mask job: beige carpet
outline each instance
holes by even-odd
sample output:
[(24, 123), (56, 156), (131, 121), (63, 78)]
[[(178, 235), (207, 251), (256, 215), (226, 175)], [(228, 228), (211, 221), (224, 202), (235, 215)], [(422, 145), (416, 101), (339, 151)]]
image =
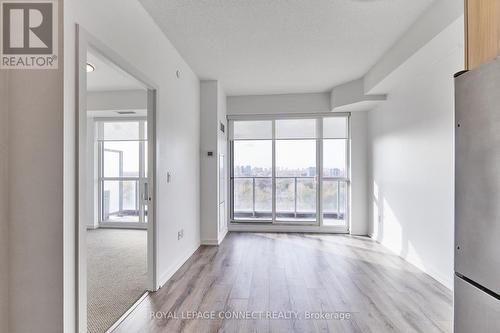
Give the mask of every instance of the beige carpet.
[(88, 230), (87, 236), (88, 284), (88, 333), (103, 333), (117, 320), (140, 298), (147, 288), (147, 232), (143, 230), (107, 229)]

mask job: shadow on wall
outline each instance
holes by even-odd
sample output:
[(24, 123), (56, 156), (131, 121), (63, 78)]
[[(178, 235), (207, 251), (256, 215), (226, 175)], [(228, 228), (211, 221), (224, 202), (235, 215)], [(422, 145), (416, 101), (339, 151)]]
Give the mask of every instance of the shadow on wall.
[(454, 93), (452, 73), (462, 65), (462, 50), (458, 47), (446, 54), (436, 55), (439, 59), (418, 71), (417, 75), (400, 77), (398, 85), (391, 88), (388, 100), (382, 105), (370, 112), (369, 171), (369, 196), (370, 230), (373, 238), (449, 287), (453, 286), (453, 177)]
[[(418, 211), (423, 208), (416, 203), (411, 194), (405, 195), (395, 198), (388, 198), (386, 192), (375, 182), (373, 181), (370, 202), (371, 207), (372, 231), (372, 238), (385, 246), (390, 250), (425, 272), (449, 288), (451, 288), (451, 277), (453, 273), (450, 271), (451, 276), (447, 276), (446, 272), (439, 271), (439, 262), (429, 260), (430, 256), (436, 248), (431, 248), (429, 239), (429, 245), (425, 247), (426, 243), (418, 240), (416, 233), (432, 233), (434, 230), (423, 230), (425, 227), (417, 223), (420, 219), (414, 217), (420, 215), (423, 219), (427, 215)], [(404, 204), (412, 206), (412, 212), (396, 211), (393, 207), (400, 207), (400, 210), (404, 209)], [(402, 189), (398, 191), (391, 191), (391, 193), (401, 193)], [(408, 217), (408, 214), (413, 215), (413, 217)], [(408, 223), (401, 223), (405, 221)]]

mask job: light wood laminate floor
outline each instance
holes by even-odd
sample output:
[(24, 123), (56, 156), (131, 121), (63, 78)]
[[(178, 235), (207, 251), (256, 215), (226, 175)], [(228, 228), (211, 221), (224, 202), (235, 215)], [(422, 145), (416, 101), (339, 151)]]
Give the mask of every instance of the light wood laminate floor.
[[(452, 332), (452, 295), (450, 290), (369, 238), (337, 235), (257, 233), (230, 233), (219, 247), (202, 246), (159, 291), (148, 296), (115, 331), (121, 333), (146, 332), (229, 332), (374, 332), (379, 333), (400, 332)], [(318, 316), (328, 316), (351, 315), (350, 320), (321, 319), (313, 320), (305, 318), (307, 314)], [(229, 317), (234, 313), (244, 319), (224, 319), (220, 317)], [(215, 319), (196, 319), (186, 318), (200, 315)], [(282, 319), (282, 315), (289, 315), (292, 319)], [(152, 318), (153, 311), (157, 317)]]

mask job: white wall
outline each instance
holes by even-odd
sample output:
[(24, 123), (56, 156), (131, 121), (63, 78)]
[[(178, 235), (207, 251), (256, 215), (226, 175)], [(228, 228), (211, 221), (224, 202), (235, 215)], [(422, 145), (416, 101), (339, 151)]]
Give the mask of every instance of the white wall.
[(227, 107), (229, 113), (233, 115), (242, 114), (262, 114), (285, 113), (304, 113), (327, 112), (331, 110), (330, 99), (331, 94), (329, 92), (325, 93), (315, 93), (293, 94), (261, 95), (237, 96), (229, 96), (227, 99)]
[[(47, 71), (14, 71), (10, 73), (9, 84), (9, 103), (8, 118), (9, 136), (8, 159), (8, 193), (9, 207), (8, 211), (9, 267), (9, 333), (52, 332), (62, 332), (63, 294), (61, 287), (63, 283), (63, 220), (62, 216), (63, 208), (63, 102), (62, 69)], [(28, 321), (26, 317), (26, 309), (31, 309)]]
[(459, 19), (406, 61), (395, 73), (392, 84), (385, 92), (389, 93), (389, 100), (370, 113), (370, 143), (369, 148), (371, 164), (369, 173), (370, 195), (370, 232), (376, 240), (438, 280), (449, 288), (453, 286), (454, 182), (454, 145), (453, 141), (454, 125), (454, 95), (453, 74), (463, 68), (463, 19)]
[[(364, 78), (365, 93), (378, 94), (388, 92), (379, 84), (382, 82), (408, 60), (431, 40), (433, 39), (451, 24), (464, 15), (464, 5), (463, 1), (453, 0), (437, 0), (426, 10), (410, 28), (384, 55), (369, 71)], [(451, 39), (449, 40), (442, 40), (443, 44), (447, 44)], [(455, 38), (451, 40), (455, 43)]]
[(147, 90), (121, 90), (119, 91), (92, 91), (87, 93), (87, 110), (95, 110), (99, 111), (112, 110), (145, 110), (147, 107)]
[[(63, 208), (63, 69), (62, 38), (59, 38), (59, 69), (45, 70), (0, 70), (0, 266), (0, 331), (11, 333), (62, 332), (63, 318)], [(60, 24), (57, 31), (62, 37), (62, 9), (60, 5), (58, 16)]]
[[(218, 204), (219, 209), (218, 212), (218, 244), (222, 241), (227, 233), (228, 227), (229, 206), (227, 198), (228, 172), (227, 139), (228, 128), (227, 123), (227, 97), (221, 84), (219, 82), (217, 96), (218, 101), (216, 129), (217, 131), (217, 150), (219, 158), (217, 160), (217, 176), (218, 184), (217, 188)], [(223, 133), (220, 128), (221, 124), (223, 124), (226, 129)], [(221, 165), (221, 155), (223, 155), (223, 159), (224, 165)], [(221, 185), (225, 186), (222, 190)]]
[[(298, 94), (243, 96), (233, 96), (227, 97), (227, 115), (248, 115), (310, 113), (325, 113), (330, 112), (330, 93), (318, 93), (314, 94)], [(351, 190), (351, 204), (350, 233), (358, 235), (366, 235), (368, 230), (367, 207), (367, 162), (366, 158), (367, 142), (367, 111), (356, 111), (351, 114), (351, 179), (352, 183)], [(322, 231), (317, 227), (291, 226), (286, 229), (301, 232), (315, 232)], [(259, 226), (259, 230), (276, 231), (281, 227), (269, 226)], [(244, 226), (231, 226), (231, 230), (249, 230)], [(324, 226), (323, 230), (327, 232), (332, 230)]]
[(368, 207), (367, 203), (368, 197), (368, 160), (367, 156), (368, 124), (368, 112), (364, 111), (352, 112), (350, 121), (351, 127), (351, 185), (350, 189), (351, 201), (350, 233), (356, 235), (368, 235), (368, 216), (367, 211)]
[[(219, 244), (223, 239), (227, 231), (227, 221), (226, 200), (221, 199), (221, 194), (228, 191), (221, 191), (220, 186), (221, 182), (219, 169), (220, 167), (220, 154), (226, 155), (227, 147), (227, 143), (226, 134), (220, 131), (220, 123), (222, 122), (227, 130), (226, 117), (226, 96), (219, 82), (211, 80), (211, 81), (201, 81), (201, 103), (200, 107), (201, 117), (201, 208), (202, 213), (201, 217), (201, 241), (203, 244), (214, 245)], [(212, 152), (213, 156), (208, 156), (208, 152)], [(224, 179), (223, 183), (228, 184)]]
[(7, 71), (0, 71), (0, 333), (8, 333), (8, 269), (9, 265), (8, 258), (8, 252), (9, 248), (8, 243), (8, 128), (9, 130), (8, 121), (8, 76)]
[[(218, 214), (217, 209), (218, 205), (217, 186), (217, 139), (216, 128), (218, 100), (217, 94), (218, 86), (218, 81), (202, 81), (200, 91), (201, 135), (201, 198), (201, 212), (204, 212), (201, 216), (201, 239), (202, 243), (213, 243), (217, 242), (217, 220)], [(212, 152), (214, 156), (208, 156), (208, 152)]]
[[(66, 0), (64, 17), (65, 29), (64, 49), (67, 61), (65, 65), (65, 112), (64, 135), (65, 204), (64, 208), (65, 226), (65, 333), (74, 331), (75, 315), (74, 302), (75, 288), (74, 235), (75, 153), (74, 149), (75, 143), (75, 74), (75, 24), (78, 23), (141, 72), (158, 86), (157, 130), (158, 172), (157, 214), (159, 247), (158, 262), (159, 283), (164, 283), (196, 249), (200, 243), (200, 193), (199, 189), (200, 177), (200, 142), (199, 81), (197, 77), (139, 3), (134, 0), (109, 0), (104, 6), (102, 1), (94, 0), (81, 1), (75, 0)], [(177, 231), (184, 229), (184, 238), (177, 240)], [(167, 184), (167, 172), (172, 173), (171, 182)], [(175, 76), (178, 69), (181, 73), (180, 80)]]

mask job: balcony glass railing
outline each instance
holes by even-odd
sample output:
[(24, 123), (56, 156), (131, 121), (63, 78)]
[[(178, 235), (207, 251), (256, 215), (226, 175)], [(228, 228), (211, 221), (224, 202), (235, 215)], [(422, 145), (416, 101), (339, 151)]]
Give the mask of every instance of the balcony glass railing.
[(234, 218), (243, 220), (247, 219), (256, 220), (272, 220), (272, 177), (236, 177), (233, 179), (234, 193)]
[[(276, 221), (317, 221), (317, 200), (316, 177), (310, 176), (302, 176), (298, 177), (276, 177)], [(271, 221), (273, 217), (272, 210), (272, 177), (233, 177), (233, 184), (234, 189), (233, 212), (234, 219), (242, 221), (248, 220), (265, 221)], [(337, 224), (345, 220), (346, 194), (346, 181), (335, 179), (323, 179), (323, 219)]]
[(322, 195), (323, 225), (346, 225), (347, 196), (347, 180), (344, 180), (332, 178), (323, 178)]
[(291, 220), (312, 221), (316, 221), (316, 181), (315, 177), (276, 177), (276, 218), (278, 221), (283, 220)]

